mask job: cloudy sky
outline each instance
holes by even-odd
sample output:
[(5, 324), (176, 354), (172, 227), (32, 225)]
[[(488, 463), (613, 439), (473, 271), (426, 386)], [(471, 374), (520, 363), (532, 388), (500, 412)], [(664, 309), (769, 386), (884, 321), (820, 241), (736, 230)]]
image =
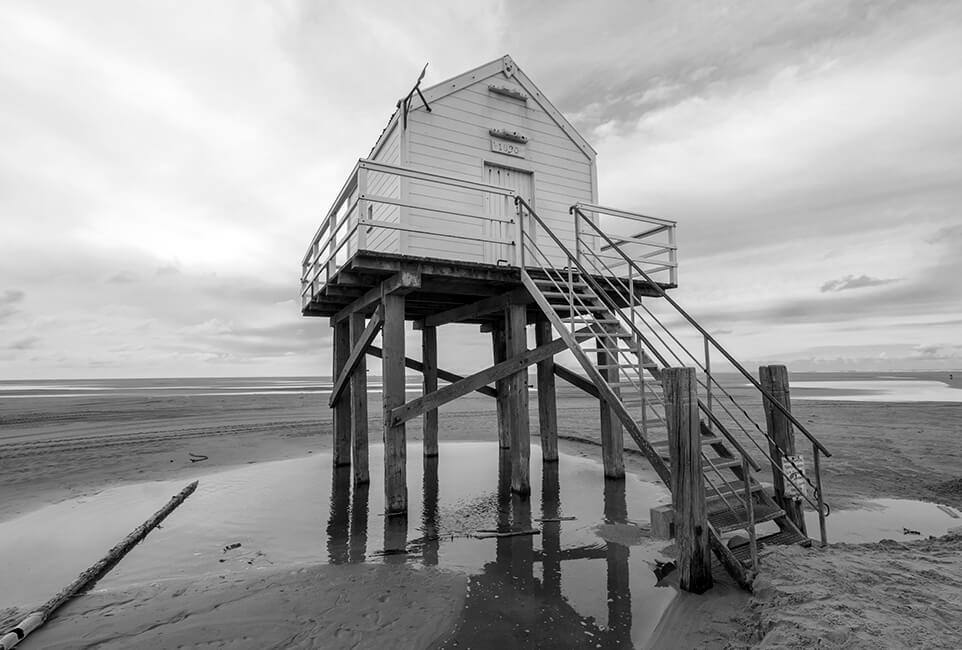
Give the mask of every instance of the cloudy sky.
[[(356, 160), (367, 153), (391, 112), (428, 61), (427, 86), (508, 52), (598, 150), (601, 202), (679, 221), (681, 302), (737, 354), (749, 361), (787, 360), (794, 369), (961, 369), (962, 355), (962, 2), (520, 2), (512, 3), (199, 1), (190, 3), (6, 0), (0, 4), (0, 366), (3, 378), (327, 374), (329, 325), (298, 315), (299, 261), (322, 216)], [(451, 328), (441, 345), (463, 351), (445, 365), (464, 371), (485, 365), (489, 344), (472, 328)]]

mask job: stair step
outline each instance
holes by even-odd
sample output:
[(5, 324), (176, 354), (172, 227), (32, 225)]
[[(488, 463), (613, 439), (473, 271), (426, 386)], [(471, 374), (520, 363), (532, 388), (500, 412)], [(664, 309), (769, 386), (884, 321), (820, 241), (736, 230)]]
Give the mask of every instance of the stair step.
[[(745, 493), (744, 486), (739, 478), (734, 480), (736, 481), (732, 484), (735, 489), (734, 491), (726, 485), (717, 486), (718, 493), (709, 486), (706, 486), (706, 503), (710, 506), (724, 505), (724, 500), (728, 500), (731, 504), (734, 500), (743, 498)], [(751, 486), (751, 491), (753, 494), (765, 491), (764, 486), (757, 482), (753, 482)]]
[[(740, 503), (732, 509), (727, 508), (719, 512), (709, 514), (708, 519), (718, 532), (723, 534), (737, 530), (747, 530), (749, 526), (748, 514), (743, 505)], [(772, 520), (785, 515), (784, 511), (776, 506), (772, 506), (764, 504), (754, 504), (754, 525)]]
[[(542, 295), (548, 298), (562, 298), (566, 300), (572, 296), (572, 293), (553, 291), (542, 291)], [(589, 298), (593, 300), (597, 300), (593, 293), (576, 292), (574, 295), (580, 298)]]
[(563, 304), (552, 305), (556, 313), (563, 311), (571, 313), (573, 311), (577, 313), (578, 311), (597, 312), (604, 312), (608, 311), (607, 307), (594, 305), (584, 305), (576, 304), (573, 306), (567, 303)]
[(712, 465), (709, 465), (703, 458), (703, 470), (705, 474), (714, 474), (712, 467), (719, 470), (736, 467), (741, 467), (742, 463), (741, 458), (733, 458), (729, 459), (725, 458), (717, 458), (715, 459), (711, 459)]
[(617, 332), (612, 332), (601, 330), (596, 331), (579, 333), (574, 334), (576, 338), (585, 339), (583, 340), (594, 338), (609, 338), (628, 339), (632, 339), (632, 335), (628, 333), (619, 331)]
[(535, 285), (554, 287), (558, 284), (561, 284), (567, 286), (572, 286), (576, 288), (587, 288), (589, 284), (579, 281), (574, 281), (569, 284), (567, 278), (562, 279), (559, 278), (555, 279), (534, 279)]
[[(715, 436), (702, 436), (702, 446), (716, 444), (722, 442), (722, 438)], [(670, 442), (667, 440), (659, 440), (650, 442), (651, 445), (656, 448), (667, 448)]]
[[(763, 546), (782, 545), (793, 545), (797, 544), (806, 547), (811, 546), (812, 540), (804, 535), (791, 531), (780, 531), (770, 535), (758, 538), (757, 545), (760, 550)], [(736, 546), (730, 549), (738, 561), (747, 566), (751, 563), (751, 551), (749, 542)]]

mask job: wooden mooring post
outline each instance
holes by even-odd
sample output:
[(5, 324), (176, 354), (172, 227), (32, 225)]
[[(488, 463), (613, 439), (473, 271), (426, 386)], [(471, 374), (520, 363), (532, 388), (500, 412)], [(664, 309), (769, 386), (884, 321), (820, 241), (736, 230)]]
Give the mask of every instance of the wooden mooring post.
[[(794, 429), (789, 419), (776, 407), (771, 404), (768, 399), (763, 397), (766, 424), (769, 437), (769, 450), (772, 461), (773, 489), (774, 500), (785, 512), (787, 516), (803, 534), (807, 534), (802, 499), (791, 496), (792, 486), (786, 484), (782, 470), (783, 457), (796, 455), (796, 450)], [(790, 413), (791, 407), (788, 372), (785, 365), (770, 365), (759, 367), (759, 376), (762, 387)]]
[(663, 371), (662, 381), (664, 392), (670, 456), (673, 511), (680, 584), (682, 590), (701, 594), (713, 585), (704, 482), (701, 459), (701, 435), (699, 423), (695, 370), (691, 368), (668, 368)]

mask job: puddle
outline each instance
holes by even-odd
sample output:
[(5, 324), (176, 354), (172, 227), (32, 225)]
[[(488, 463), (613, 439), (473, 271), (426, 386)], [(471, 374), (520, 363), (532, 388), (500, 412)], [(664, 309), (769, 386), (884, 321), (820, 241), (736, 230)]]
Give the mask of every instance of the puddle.
[[(827, 518), (828, 537), (830, 542), (866, 543), (889, 539), (900, 541), (909, 541), (944, 535), (951, 529), (962, 526), (962, 518), (954, 518), (936, 504), (912, 500), (896, 499), (875, 499), (863, 502), (863, 508), (836, 511)], [(816, 513), (806, 511), (806, 525), (810, 536), (817, 537), (819, 528)], [(945, 507), (949, 511), (962, 516), (958, 509)], [(919, 534), (905, 533), (906, 529)]]
[[(462, 572), (469, 576), (466, 603), (452, 647), (511, 647), (521, 644), (556, 647), (610, 647), (643, 643), (677, 594), (673, 588), (658, 588), (652, 568), (666, 543), (649, 540), (646, 531), (649, 508), (667, 501), (666, 489), (629, 476), (623, 481), (605, 481), (600, 462), (563, 453), (559, 463), (542, 466), (539, 447), (532, 446), (530, 499), (520, 499), (509, 490), (509, 457), (493, 443), (442, 443), (439, 459), (421, 459), (419, 445), (410, 446), (408, 461), (409, 514), (401, 517), (383, 517), (382, 446), (371, 446), (372, 486), (352, 490), (349, 470), (332, 472), (330, 454), (252, 465), (214, 473), (200, 479), (198, 490), (96, 586), (101, 590), (170, 579), (323, 563), (404, 563)], [(86, 497), (52, 505), (0, 524), (0, 573), (4, 578), (0, 607), (35, 605), (49, 598), (182, 488), (186, 480), (120, 486)], [(474, 539), (477, 530), (514, 530), (536, 528), (541, 534), (485, 539)]]

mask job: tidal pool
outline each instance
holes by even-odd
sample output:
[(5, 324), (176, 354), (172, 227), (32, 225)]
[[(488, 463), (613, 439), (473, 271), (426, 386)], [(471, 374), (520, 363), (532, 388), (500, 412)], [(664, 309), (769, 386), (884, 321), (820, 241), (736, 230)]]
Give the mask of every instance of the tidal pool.
[[(542, 465), (539, 447), (532, 447), (530, 499), (522, 499), (510, 493), (510, 457), (494, 443), (442, 443), (438, 459), (422, 459), (419, 445), (411, 445), (408, 457), (408, 515), (385, 517), (382, 481), (383, 446), (371, 446), (371, 485), (352, 488), (349, 469), (332, 470), (330, 453), (317, 453), (306, 458), (258, 464), (216, 472), (201, 478), (197, 491), (97, 584), (97, 589), (120, 589), (134, 584), (325, 563), (401, 563), (461, 572), (469, 576), (466, 604), (450, 647), (512, 647), (519, 644), (554, 647), (619, 647), (643, 645), (678, 592), (659, 586), (651, 567), (668, 558), (661, 553), (666, 544), (647, 537), (648, 509), (669, 500), (666, 489), (629, 475), (624, 481), (605, 481), (600, 462), (564, 453), (558, 463)], [(53, 595), (189, 482), (179, 480), (118, 486), (96, 494), (51, 505), (0, 524), (0, 607), (37, 605)], [(537, 528), (538, 535), (476, 539), (478, 531), (504, 531)]]

